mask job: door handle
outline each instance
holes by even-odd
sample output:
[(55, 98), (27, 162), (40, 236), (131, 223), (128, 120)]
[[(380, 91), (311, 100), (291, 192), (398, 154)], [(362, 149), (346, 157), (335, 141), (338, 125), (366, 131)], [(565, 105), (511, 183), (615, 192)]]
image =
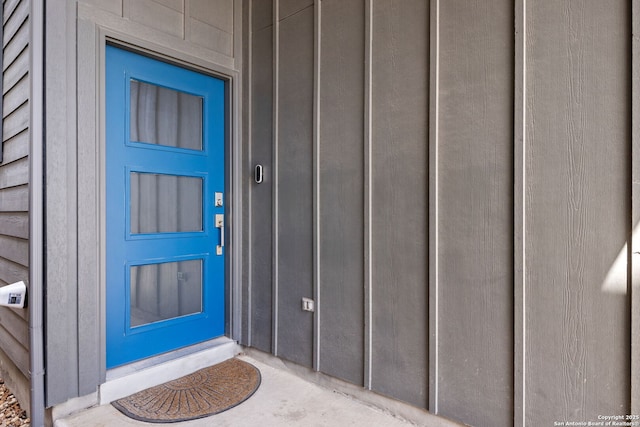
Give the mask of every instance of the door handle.
[(255, 166), (254, 177), (256, 183), (259, 184), (263, 182), (263, 166), (259, 164)]
[(215, 217), (215, 227), (219, 229), (220, 231), (220, 238), (219, 243), (216, 248), (216, 255), (222, 255), (223, 253), (223, 249), (225, 242), (225, 237), (224, 218), (224, 214), (216, 214)]

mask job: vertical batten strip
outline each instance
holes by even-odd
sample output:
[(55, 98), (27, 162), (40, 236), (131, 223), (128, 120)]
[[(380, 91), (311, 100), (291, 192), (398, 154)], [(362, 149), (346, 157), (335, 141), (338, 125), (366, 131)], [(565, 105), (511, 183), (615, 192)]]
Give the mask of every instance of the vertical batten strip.
[(439, 0), (433, 0), (430, 5), (430, 52), (429, 83), (429, 183), (429, 312), (429, 409), (433, 414), (438, 414), (438, 316), (439, 295), (438, 282), (438, 154), (439, 132), (439, 37), (440, 33), (439, 24)]
[[(640, 134), (640, 6), (636, 1), (631, 2), (632, 36), (631, 58), (632, 62), (632, 94), (631, 98), (632, 118), (631, 140), (632, 162), (632, 181), (631, 186), (632, 208), (632, 227), (638, 227), (640, 216), (640, 147), (637, 142)], [(630, 287), (631, 307), (631, 391), (630, 414), (640, 414), (640, 269), (636, 268), (635, 264), (640, 262), (640, 238), (632, 229), (631, 244), (632, 249), (630, 257), (631, 269)]]
[[(230, 291), (232, 316), (231, 333), (233, 339), (241, 342), (245, 339), (242, 335), (242, 310), (243, 306), (242, 281), (243, 266), (242, 261), (243, 251), (242, 247), (243, 225), (242, 217), (243, 207), (243, 151), (242, 136), (243, 122), (242, 109), (243, 89), (241, 73), (235, 73), (230, 83), (230, 101), (232, 105), (231, 116), (228, 121), (232, 130), (228, 138), (232, 160), (231, 171), (227, 174), (231, 179), (232, 204), (230, 210), (231, 218), (235, 218), (234, 225), (230, 230), (231, 236), (232, 248)], [(243, 70), (243, 31), (234, 31), (234, 63), (237, 70)], [(242, 28), (242, 9), (240, 0), (234, 0), (233, 19), (235, 28)]]
[(364, 292), (365, 302), (364, 313), (365, 317), (364, 322), (365, 333), (364, 338), (364, 387), (371, 390), (372, 386), (372, 309), (372, 220), (372, 131), (371, 127), (372, 117), (372, 30), (373, 21), (372, 14), (373, 0), (365, 0), (365, 57), (364, 80), (364, 195)]
[(278, 198), (279, 194), (278, 185), (278, 131), (279, 113), (278, 109), (279, 93), (279, 0), (274, 0), (273, 3), (273, 109), (273, 126), (272, 130), (273, 134), (272, 171), (272, 207), (273, 241), (272, 274), (272, 350), (274, 355), (278, 356), (278, 265), (279, 257), (278, 246), (279, 240), (278, 217)]
[(183, 12), (182, 17), (183, 22), (182, 33), (182, 39), (186, 41), (190, 39), (191, 35), (190, 32), (190, 1), (186, 0), (182, 0), (182, 8)]
[(321, 47), (320, 43), (321, 35), (321, 1), (317, 0), (314, 3), (314, 80), (313, 103), (313, 216), (313, 269), (314, 273), (313, 280), (314, 298), (315, 302), (314, 323), (314, 334), (313, 341), (314, 349), (313, 353), (314, 355), (313, 366), (316, 371), (320, 371), (320, 329), (321, 325), (320, 306), (321, 302), (320, 259), (320, 184), (320, 84), (321, 72), (320, 68), (321, 52)]
[[(248, 152), (249, 164), (244, 166), (252, 167), (253, 159), (253, 118), (252, 114), (253, 106), (253, 86), (252, 82), (253, 72), (253, 2), (255, 0), (250, 0), (245, 2), (247, 18), (246, 19), (247, 36), (246, 45), (246, 63), (244, 81), (248, 82), (244, 88), (246, 94), (244, 98), (246, 103), (243, 108), (247, 118), (246, 125), (246, 135), (247, 141), (245, 142)], [(246, 302), (247, 306), (247, 312), (244, 317), (246, 324), (247, 336), (242, 338), (248, 347), (253, 346), (253, 330), (252, 326), (253, 322), (253, 309), (252, 305), (253, 293), (253, 219), (252, 214), (253, 194), (253, 184), (246, 186), (246, 191), (248, 192), (247, 205), (248, 226), (244, 232), (248, 235), (249, 249), (245, 252), (247, 255), (247, 263), (245, 267), (247, 270), (247, 294), (242, 297)], [(237, 237), (242, 240), (242, 235)], [(241, 167), (242, 172), (245, 167)], [(241, 178), (240, 183), (244, 182)]]
[(516, 0), (514, 21), (515, 35), (514, 84), (514, 395), (514, 426), (524, 426), (526, 418), (526, 363), (526, 268), (525, 247), (526, 231), (526, 136), (526, 0)]
[[(30, 199), (29, 203), (30, 213), (30, 238), (29, 259), (30, 263), (29, 290), (31, 295), (29, 311), (29, 346), (31, 383), (30, 398), (30, 415), (32, 425), (36, 426), (45, 424), (45, 416), (44, 317), (44, 261), (43, 257), (44, 247), (44, 205), (43, 171), (44, 123), (44, 18), (45, 14), (43, 2), (32, 0), (30, 4), (31, 45), (30, 70), (32, 74), (29, 101), (31, 105), (31, 113), (29, 125), (30, 141)], [(0, 4), (0, 13), (4, 7)]]

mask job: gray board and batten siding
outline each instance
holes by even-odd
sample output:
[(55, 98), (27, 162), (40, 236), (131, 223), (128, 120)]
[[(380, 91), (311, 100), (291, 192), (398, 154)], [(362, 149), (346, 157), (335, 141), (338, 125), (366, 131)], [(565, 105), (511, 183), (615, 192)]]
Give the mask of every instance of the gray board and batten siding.
[[(374, 8), (363, 1), (324, 1), (319, 5), (309, 1), (283, 1), (266, 8), (263, 1), (246, 2), (250, 5), (251, 55), (249, 108), (251, 112), (250, 165), (264, 164), (266, 173), (265, 183), (251, 186), (251, 278), (250, 345), (319, 371), (358, 384), (370, 383), (373, 389), (423, 407), (427, 404), (427, 331), (419, 338), (409, 333), (416, 323), (427, 325), (428, 312), (427, 281), (427, 135), (428, 82), (423, 79), (428, 66), (428, 6), (424, 1), (405, 2), (408, 7), (390, 9), (382, 1)], [(365, 46), (371, 20), (381, 28), (375, 40), (386, 48), (373, 52)], [(378, 205), (395, 198), (395, 205), (365, 214), (365, 205), (373, 198)], [(302, 296), (317, 300), (316, 314), (299, 310)], [(421, 197), (395, 191), (408, 184), (423, 193)], [(377, 61), (383, 73), (366, 76), (372, 61)], [(380, 163), (379, 174), (371, 174), (371, 160)], [(374, 144), (371, 135), (383, 134), (386, 142)], [(407, 292), (396, 292), (396, 285), (404, 280)], [(386, 246), (372, 247), (368, 242), (385, 240)], [(393, 56), (411, 63), (392, 63)], [(408, 51), (420, 53), (415, 59), (409, 58)], [(409, 27), (416, 32), (401, 33), (400, 29)], [(375, 185), (377, 194), (366, 192)], [(318, 30), (327, 35), (317, 39)], [(407, 249), (411, 256), (401, 256)], [(272, 254), (272, 264), (265, 254)], [(386, 84), (393, 90), (385, 93)], [(314, 74), (320, 68), (321, 78)]]
[[(631, 235), (631, 27), (629, 2), (524, 1), (324, 0), (246, 0), (245, 9), (247, 168), (260, 164), (265, 167), (265, 182), (249, 184), (250, 234), (244, 256), (250, 264), (246, 344), (457, 421), (477, 426), (552, 425), (554, 421), (597, 421), (597, 415), (631, 413), (631, 300), (627, 286), (627, 243)], [(317, 300), (315, 313), (301, 311), (302, 296)]]
[[(30, 2), (26, 0), (5, 0), (2, 5), (2, 43), (3, 47), (2, 70), (2, 146), (3, 154), (0, 169), (0, 286), (20, 281), (29, 283), (30, 271), (29, 213), (30, 205), (30, 106), (31, 76), (29, 72), (30, 60)], [(15, 309), (0, 307), (0, 369), (6, 382), (12, 386), (23, 407), (28, 408), (30, 403), (29, 309)]]
[[(100, 217), (99, 70), (98, 45), (106, 34), (145, 49), (239, 72), (242, 68), (240, 22), (245, 22), (244, 162), (246, 302), (244, 343), (305, 366), (464, 423), (479, 426), (516, 425), (553, 425), (553, 421), (597, 421), (597, 415), (637, 413), (638, 355), (631, 361), (631, 328), (638, 328), (637, 302), (632, 317), (631, 287), (627, 259), (633, 251), (625, 249), (640, 216), (632, 189), (639, 163), (631, 132), (637, 130), (637, 103), (631, 101), (632, 58), (634, 90), (638, 96), (638, 41), (631, 37), (631, 1), (561, 0), (534, 1), (312, 0), (177, 1), (167, 0), (84, 0), (59, 6), (47, 1), (47, 261), (47, 406), (92, 393), (104, 379), (100, 335)], [(3, 162), (0, 166), (0, 281), (2, 285), (29, 278), (29, 1), (5, 0), (3, 20)], [(29, 400), (29, 310), (0, 309), (0, 359), (11, 362), (21, 401)], [(250, 177), (256, 163), (265, 166), (264, 184), (253, 184)], [(302, 296), (317, 300), (314, 314), (300, 310)], [(634, 28), (638, 28), (639, 15), (634, 2)]]

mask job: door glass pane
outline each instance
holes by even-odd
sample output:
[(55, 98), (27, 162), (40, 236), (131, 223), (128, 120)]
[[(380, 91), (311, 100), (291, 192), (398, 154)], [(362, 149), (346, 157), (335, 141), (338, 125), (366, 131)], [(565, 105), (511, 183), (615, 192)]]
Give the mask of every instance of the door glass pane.
[(202, 212), (203, 182), (202, 178), (160, 174), (130, 172), (130, 226), (132, 234), (149, 233), (190, 232), (202, 231)]
[(203, 102), (201, 97), (135, 80), (130, 81), (130, 140), (140, 142), (194, 150), (202, 150), (202, 130)]
[(184, 261), (134, 266), (130, 267), (130, 326), (134, 327), (191, 314), (202, 312), (202, 259)]

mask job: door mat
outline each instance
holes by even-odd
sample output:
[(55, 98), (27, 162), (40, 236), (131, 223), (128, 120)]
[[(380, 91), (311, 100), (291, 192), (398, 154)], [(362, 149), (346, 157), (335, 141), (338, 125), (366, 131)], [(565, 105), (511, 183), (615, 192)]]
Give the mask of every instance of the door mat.
[(128, 417), (141, 421), (153, 423), (168, 423), (184, 421), (210, 416), (232, 408), (247, 400), (259, 388), (261, 377), (259, 370), (249, 363), (236, 359), (231, 359), (216, 365), (205, 368), (183, 377), (139, 392), (111, 403), (112, 405)]

